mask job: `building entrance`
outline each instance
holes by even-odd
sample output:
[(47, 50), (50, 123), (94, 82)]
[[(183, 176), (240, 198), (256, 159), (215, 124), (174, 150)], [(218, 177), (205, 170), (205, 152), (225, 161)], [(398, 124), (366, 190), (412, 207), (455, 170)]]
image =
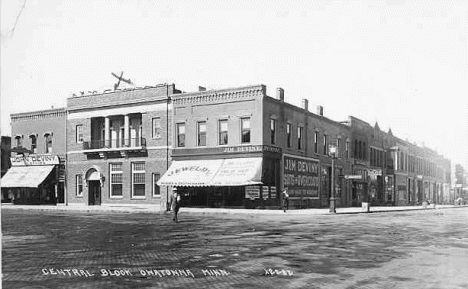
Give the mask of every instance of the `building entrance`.
[(101, 203), (101, 190), (100, 181), (89, 181), (88, 183), (89, 201), (88, 205), (100, 205)]

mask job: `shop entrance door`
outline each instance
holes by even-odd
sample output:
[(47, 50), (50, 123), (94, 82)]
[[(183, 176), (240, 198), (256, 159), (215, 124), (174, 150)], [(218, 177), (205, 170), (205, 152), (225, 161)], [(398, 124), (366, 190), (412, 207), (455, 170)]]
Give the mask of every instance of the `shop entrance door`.
[(88, 187), (89, 191), (89, 205), (100, 205), (101, 203), (101, 190), (100, 181), (89, 181)]

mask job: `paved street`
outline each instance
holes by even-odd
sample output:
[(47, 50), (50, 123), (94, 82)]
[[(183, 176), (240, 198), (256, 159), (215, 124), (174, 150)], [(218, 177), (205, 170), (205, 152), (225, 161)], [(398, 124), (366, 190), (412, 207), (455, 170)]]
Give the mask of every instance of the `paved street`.
[(136, 213), (18, 210), (14, 209), (2, 210), (2, 288), (468, 288), (468, 208), (461, 208), (346, 215), (252, 215), (200, 214), (181, 211), (179, 224), (172, 223), (172, 215), (160, 213)]

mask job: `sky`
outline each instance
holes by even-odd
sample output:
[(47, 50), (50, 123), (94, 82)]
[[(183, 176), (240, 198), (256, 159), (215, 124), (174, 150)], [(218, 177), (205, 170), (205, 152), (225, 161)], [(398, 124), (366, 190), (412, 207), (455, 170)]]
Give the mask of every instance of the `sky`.
[(1, 0), (1, 60), (0, 64), (1, 112), (1, 135), (10, 135), (10, 114), (66, 106), (66, 99), (83, 91), (101, 91), (112, 88), (116, 80), (110, 73), (122, 73), (139, 87), (174, 82), (177, 88), (187, 92), (196, 91), (200, 85), (210, 90), (260, 84), (266, 85), (268, 94), (274, 97), (277, 86), (285, 89), (285, 101), (298, 106), (304, 98), (309, 99), (309, 108), (314, 113), (316, 104), (324, 106), (324, 115), (336, 121), (344, 121), (350, 114), (373, 125), (377, 122), (383, 131), (391, 129), (394, 135), (436, 150), (454, 163), (463, 163), (468, 169), (468, 1), (433, 0), (421, 1), (388, 0), (350, 1), (262, 1), (258, 0), (240, 1), (133, 1), (129, 0), (81, 1), (67, 0), (63, 1)]

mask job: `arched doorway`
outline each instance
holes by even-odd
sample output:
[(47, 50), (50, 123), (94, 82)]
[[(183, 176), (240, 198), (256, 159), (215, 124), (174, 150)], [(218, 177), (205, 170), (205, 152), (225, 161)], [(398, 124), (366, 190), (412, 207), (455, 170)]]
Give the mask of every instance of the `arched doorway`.
[(101, 203), (101, 175), (96, 169), (92, 168), (87, 171), (86, 176), (86, 180), (88, 187), (88, 205), (100, 205)]

